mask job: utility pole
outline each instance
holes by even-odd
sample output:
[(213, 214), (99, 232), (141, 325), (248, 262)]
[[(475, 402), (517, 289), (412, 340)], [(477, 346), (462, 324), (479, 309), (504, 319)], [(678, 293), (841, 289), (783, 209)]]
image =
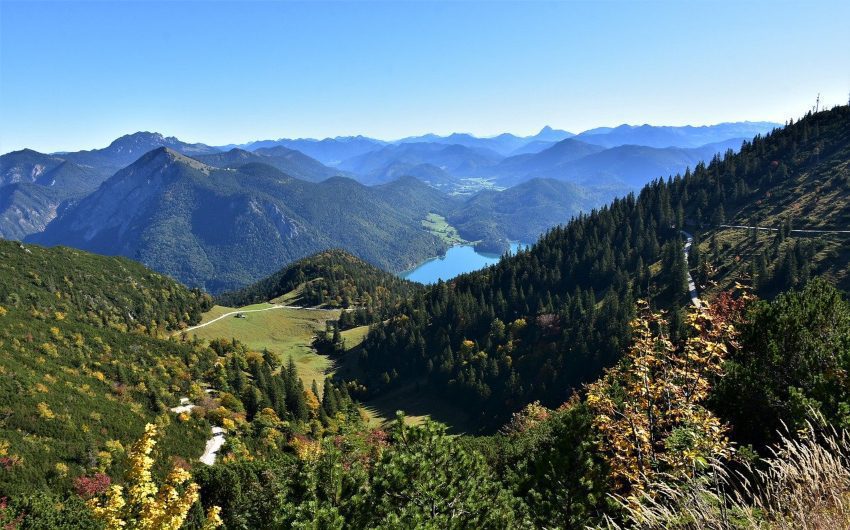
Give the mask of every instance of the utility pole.
[(815, 112), (816, 114), (819, 110), (819, 106), (820, 94), (818, 93), (816, 101)]

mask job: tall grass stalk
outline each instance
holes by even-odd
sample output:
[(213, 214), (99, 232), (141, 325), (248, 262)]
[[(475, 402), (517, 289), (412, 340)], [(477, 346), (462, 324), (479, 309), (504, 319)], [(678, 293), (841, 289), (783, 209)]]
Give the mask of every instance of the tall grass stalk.
[(754, 463), (713, 462), (706, 473), (690, 483), (668, 481), (656, 483), (640, 498), (617, 498), (625, 516), (619, 521), (608, 518), (602, 527), (609, 530), (634, 529), (718, 530), (741, 529), (788, 530), (837, 530), (850, 529), (850, 438), (846, 432), (829, 427), (819, 431), (810, 422), (802, 432), (785, 434), (772, 449), (770, 456)]

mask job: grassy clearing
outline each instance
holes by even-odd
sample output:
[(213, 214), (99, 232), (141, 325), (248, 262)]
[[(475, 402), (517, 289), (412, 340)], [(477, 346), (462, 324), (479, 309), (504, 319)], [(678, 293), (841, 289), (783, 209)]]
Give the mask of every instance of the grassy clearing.
[(345, 342), (346, 348), (347, 350), (351, 350), (360, 346), (368, 333), (370, 327), (365, 325), (342, 331), (341, 335)]
[(286, 305), (301, 305), (298, 303), (301, 296), (303, 289), (303, 284), (297, 288), (271, 300), (272, 303)]
[[(266, 348), (280, 357), (284, 362), (290, 355), (294, 359), (305, 385), (310, 385), (314, 379), (321, 385), (326, 375), (334, 370), (333, 362), (327, 357), (319, 354), (312, 348), (312, 342), (317, 330), (324, 329), (326, 321), (338, 319), (339, 311), (322, 311), (299, 309), (273, 309), (266, 311), (243, 314), (245, 318), (227, 317), (190, 333), (207, 340), (217, 338), (235, 338), (255, 350), (260, 351)], [(268, 304), (258, 304), (237, 309), (217, 305), (209, 312), (204, 315), (204, 323), (225, 313), (239, 310), (260, 309), (271, 306)]]
[[(460, 433), (469, 432), (471, 422), (469, 417), (442, 397), (428, 390), (426, 385), (423, 381), (420, 385), (415, 383), (393, 391), (364, 403), (363, 408), (367, 414), (369, 423), (377, 427), (394, 420), (397, 410), (404, 411), (406, 423), (414, 425), (420, 424), (429, 418), (447, 424), (451, 433)], [(347, 354), (341, 359), (337, 368), (337, 374), (350, 379), (357, 379), (360, 372), (357, 362), (359, 347), (369, 331), (369, 326), (361, 326), (341, 332), (347, 348)]]
[[(359, 370), (357, 366), (358, 351), (369, 330), (369, 326), (361, 326), (343, 331), (347, 352), (340, 359), (332, 359), (317, 352), (311, 345), (317, 330), (325, 329), (325, 321), (338, 319), (339, 311), (323, 311), (300, 309), (272, 309), (263, 312), (244, 313), (245, 318), (227, 317), (190, 333), (207, 340), (218, 338), (235, 338), (257, 351), (267, 348), (284, 360), (291, 355), (295, 361), (302, 379), (308, 387), (315, 379), (320, 388), (327, 374), (337, 373), (347, 378), (356, 378)], [(469, 418), (443, 399), (426, 390), (424, 386), (410, 385), (365, 403), (364, 408), (372, 425), (379, 426), (393, 420), (397, 410), (404, 410), (408, 424), (420, 424), (428, 417), (450, 425), (450, 432), (459, 433), (468, 431)], [(225, 314), (234, 311), (269, 308), (272, 304), (256, 304), (240, 308), (216, 306), (203, 316), (203, 323)]]
[(427, 217), (422, 222), (422, 227), (439, 238), (449, 245), (456, 245), (466, 243), (464, 239), (460, 237), (457, 229), (450, 225), (444, 217), (434, 213), (429, 213)]
[(427, 389), (425, 385), (418, 386), (414, 384), (393, 391), (364, 403), (363, 407), (368, 414), (370, 423), (376, 426), (382, 425), (394, 419), (397, 411), (404, 411), (406, 424), (419, 425), (428, 418), (449, 425), (449, 433), (458, 434), (469, 432), (470, 428), (470, 418), (459, 409), (438, 395)]

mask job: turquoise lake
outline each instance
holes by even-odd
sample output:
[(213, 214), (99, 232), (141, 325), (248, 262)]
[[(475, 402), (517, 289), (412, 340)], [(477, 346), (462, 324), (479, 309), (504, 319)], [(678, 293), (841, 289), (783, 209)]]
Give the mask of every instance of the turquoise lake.
[[(482, 253), (476, 252), (472, 245), (461, 245), (452, 247), (446, 252), (445, 256), (437, 257), (422, 263), (416, 267), (400, 274), (402, 278), (426, 284), (435, 283), (441, 279), (445, 281), (464, 273), (474, 271), (495, 263), (502, 257), (498, 254)], [(520, 243), (511, 243), (510, 248), (511, 253), (515, 253), (520, 246)]]

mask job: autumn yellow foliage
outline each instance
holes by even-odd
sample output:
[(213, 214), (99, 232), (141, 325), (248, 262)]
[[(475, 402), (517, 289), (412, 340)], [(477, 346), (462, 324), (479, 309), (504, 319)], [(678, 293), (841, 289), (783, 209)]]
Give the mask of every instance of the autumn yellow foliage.
[(687, 339), (673, 344), (666, 331), (667, 322), (662, 314), (650, 312), (645, 304), (641, 304), (639, 317), (632, 322), (632, 344), (621, 363), (607, 372), (603, 378), (588, 387), (587, 403), (595, 413), (594, 425), (601, 436), (601, 448), (609, 465), (611, 477), (620, 489), (628, 494), (638, 495), (661, 475), (677, 478), (687, 478), (712, 458), (726, 456), (731, 450), (726, 434), (726, 428), (714, 414), (702, 405), (708, 397), (712, 378), (721, 373), (723, 361), (730, 349), (736, 346), (736, 332), (730, 323), (708, 306), (693, 309), (686, 320), (691, 332)]
[[(163, 485), (159, 486), (155, 483), (151, 471), (154, 461), (151, 455), (156, 444), (157, 430), (155, 424), (148, 424), (141, 439), (134, 444), (128, 454), (129, 466), (126, 486), (112, 485), (103, 499), (96, 497), (89, 501), (89, 506), (95, 516), (103, 522), (107, 530), (127, 529), (132, 530), (178, 530), (183, 524), (192, 505), (199, 499), (199, 486), (191, 481), (191, 476), (185, 469), (175, 466), (170, 472)], [(204, 528), (211, 529), (221, 525), (220, 512), (219, 507), (213, 507), (208, 512)]]

